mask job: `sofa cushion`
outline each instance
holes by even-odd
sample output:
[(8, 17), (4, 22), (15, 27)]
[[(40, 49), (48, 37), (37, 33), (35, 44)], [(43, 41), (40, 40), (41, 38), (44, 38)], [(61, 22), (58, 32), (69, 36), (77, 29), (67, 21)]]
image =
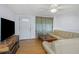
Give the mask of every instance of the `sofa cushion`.
[(75, 39), (62, 40), (59, 40), (52, 42), (51, 47), (52, 45), (52, 50), (54, 48), (55, 53), (60, 53), (58, 54), (62, 53), (60, 54), (66, 53), (64, 54), (68, 53), (67, 54), (71, 53), (69, 54), (75, 53), (79, 53), (79, 45), (78, 47), (79, 43), (79, 38), (77, 38)]
[(9, 51), (9, 48), (4, 44), (5, 45), (0, 45), (0, 53), (7, 52)]

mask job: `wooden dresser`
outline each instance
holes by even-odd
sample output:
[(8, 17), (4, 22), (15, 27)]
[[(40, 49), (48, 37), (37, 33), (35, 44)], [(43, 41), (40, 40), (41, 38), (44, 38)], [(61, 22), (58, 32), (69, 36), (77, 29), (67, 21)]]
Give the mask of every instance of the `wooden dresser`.
[(19, 47), (19, 36), (18, 35), (14, 35), (10, 37), (9, 38), (2, 42), (0, 42), (0, 53), (3, 54), (9, 54), (16, 53), (16, 52)]

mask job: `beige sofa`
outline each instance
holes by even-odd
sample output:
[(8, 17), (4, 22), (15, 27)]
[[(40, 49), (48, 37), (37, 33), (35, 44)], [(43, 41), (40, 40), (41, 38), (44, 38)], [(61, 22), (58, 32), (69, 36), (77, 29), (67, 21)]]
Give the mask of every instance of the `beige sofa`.
[(79, 33), (67, 32), (66, 31), (54, 30), (56, 31), (52, 34), (51, 32), (50, 35), (56, 37), (58, 40), (51, 42), (44, 41), (43, 44), (43, 46), (47, 53), (52, 54), (75, 54), (79, 53)]
[(71, 32), (64, 31), (60, 30), (54, 30), (54, 32), (48, 33), (49, 35), (57, 38), (58, 39), (68, 39), (75, 38), (79, 38), (79, 33)]

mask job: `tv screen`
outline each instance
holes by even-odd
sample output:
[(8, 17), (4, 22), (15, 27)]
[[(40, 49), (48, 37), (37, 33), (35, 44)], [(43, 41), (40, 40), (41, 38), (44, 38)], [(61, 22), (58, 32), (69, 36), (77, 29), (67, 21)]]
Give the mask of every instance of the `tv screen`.
[(2, 18), (1, 19), (1, 41), (3, 41), (7, 38), (11, 36), (15, 33), (15, 22), (13, 21)]

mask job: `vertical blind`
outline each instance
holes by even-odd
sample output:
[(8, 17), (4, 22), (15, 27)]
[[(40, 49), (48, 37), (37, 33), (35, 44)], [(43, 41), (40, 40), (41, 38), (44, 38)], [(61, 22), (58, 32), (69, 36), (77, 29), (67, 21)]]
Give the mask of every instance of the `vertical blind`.
[(53, 18), (51, 17), (41, 17), (37, 16), (36, 19), (36, 35), (39, 36), (45, 35), (50, 32), (53, 31)]

